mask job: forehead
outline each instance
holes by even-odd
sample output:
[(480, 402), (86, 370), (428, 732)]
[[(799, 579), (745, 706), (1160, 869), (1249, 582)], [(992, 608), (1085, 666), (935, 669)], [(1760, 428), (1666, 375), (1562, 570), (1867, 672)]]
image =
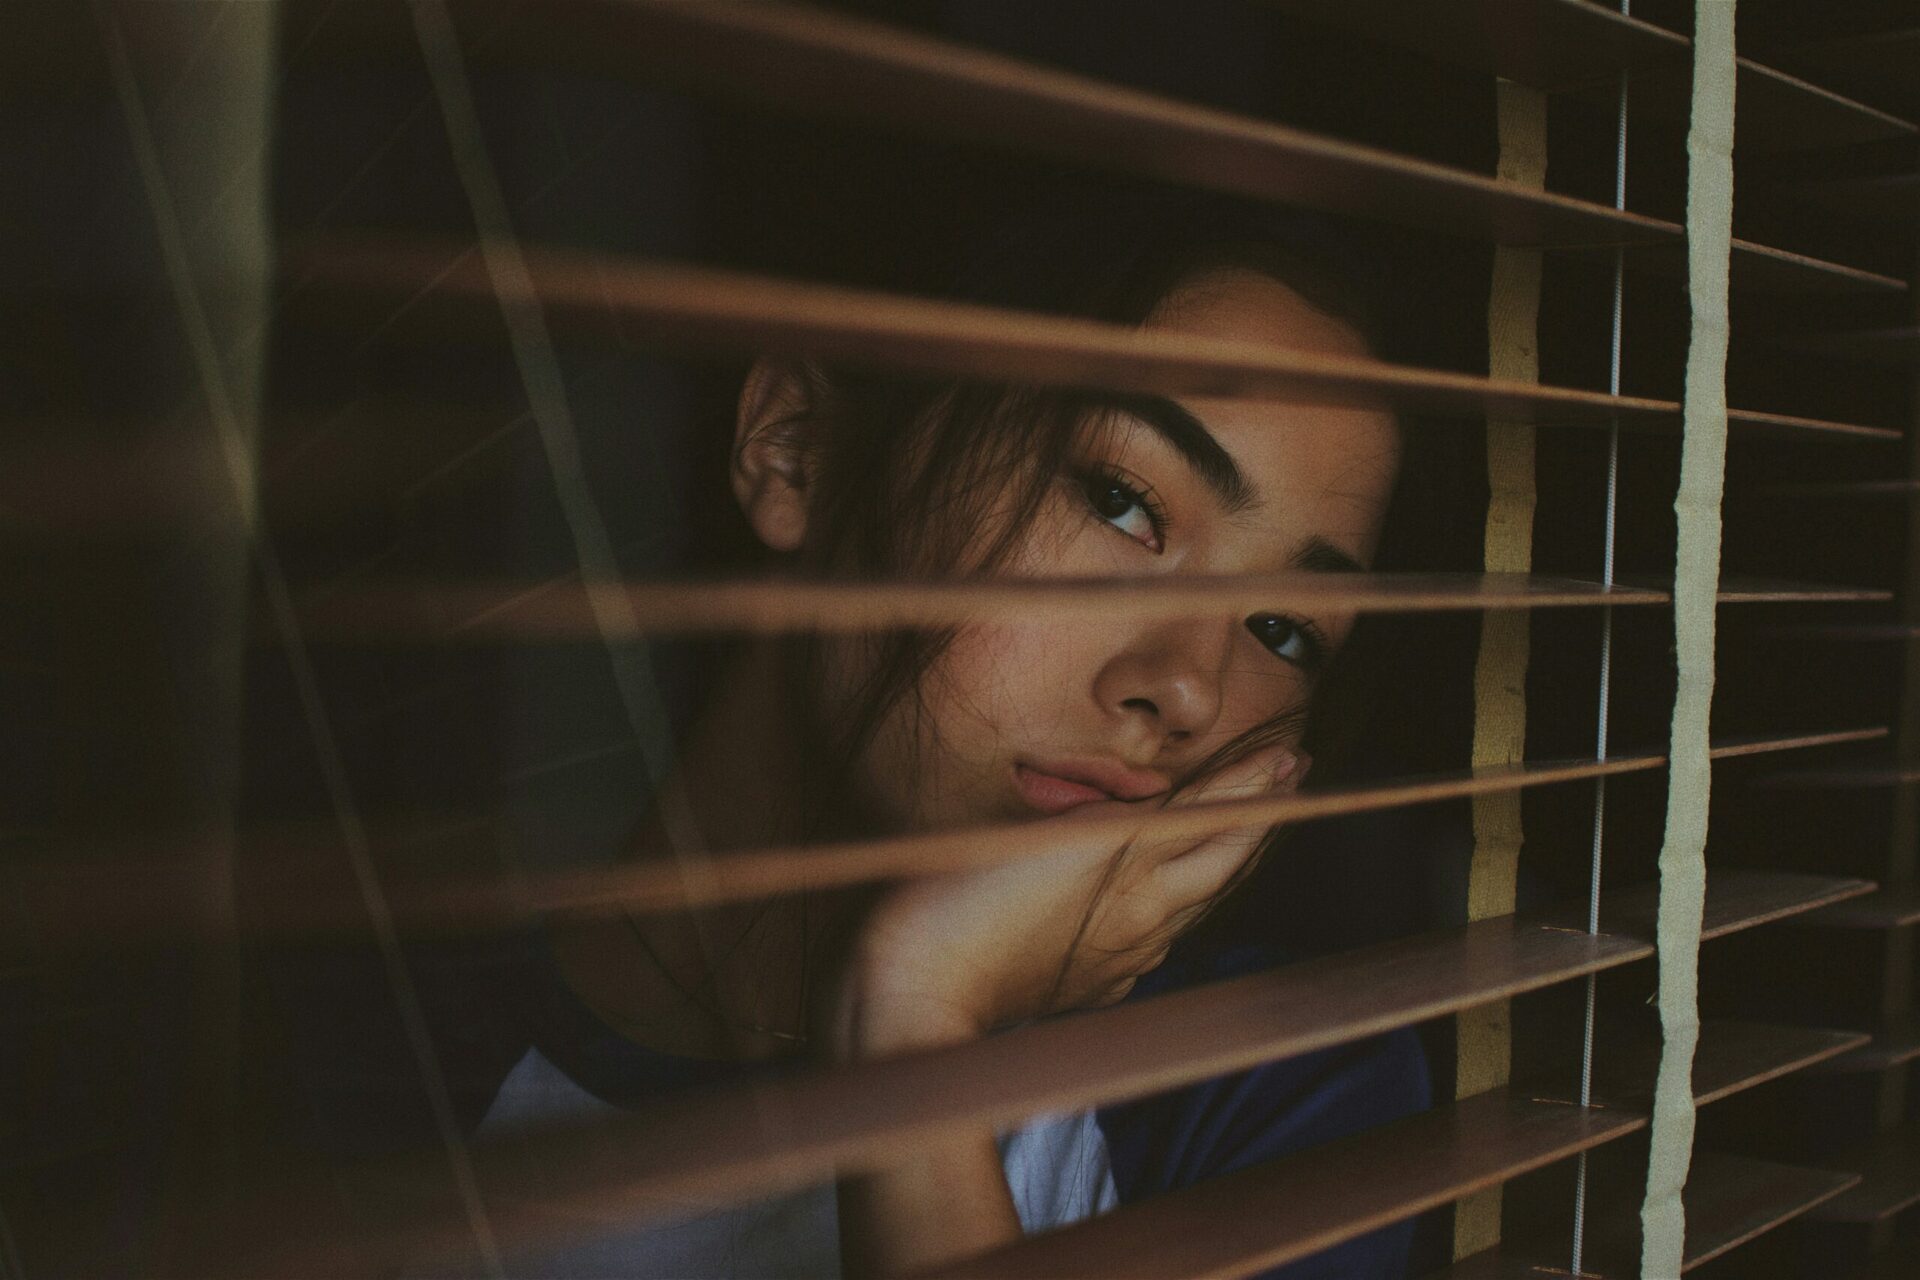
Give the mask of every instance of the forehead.
[(1351, 325), (1314, 307), (1300, 293), (1273, 277), (1244, 268), (1222, 268), (1195, 275), (1173, 287), (1150, 314), (1146, 326), (1199, 335), (1258, 342), (1348, 356), (1367, 356), (1365, 341)]
[[(1399, 431), (1392, 416), (1384, 411), (1263, 401), (1182, 398), (1180, 402), (1209, 427), (1264, 499), (1256, 518), (1297, 537), (1320, 534), (1366, 561), (1371, 558), (1399, 460)], [(1226, 270), (1202, 275), (1175, 288), (1146, 321), (1147, 328), (1345, 356), (1368, 356), (1365, 342), (1353, 327), (1318, 310), (1284, 283), (1250, 271)]]

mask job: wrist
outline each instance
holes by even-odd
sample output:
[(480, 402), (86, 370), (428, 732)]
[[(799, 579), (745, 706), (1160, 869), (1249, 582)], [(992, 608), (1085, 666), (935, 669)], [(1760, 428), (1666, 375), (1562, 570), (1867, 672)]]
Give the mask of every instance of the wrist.
[(988, 1028), (986, 1021), (974, 1014), (958, 993), (905, 987), (896, 968), (854, 966), (847, 971), (830, 1006), (828, 1026), (816, 1028), (813, 1040), (836, 1062), (851, 1062), (942, 1047), (978, 1039)]
[(978, 1039), (985, 1030), (976, 1020), (953, 1011), (938, 1008), (894, 1009), (866, 1007), (859, 1010), (851, 1021), (842, 1047), (849, 1060), (861, 1060), (943, 1047)]

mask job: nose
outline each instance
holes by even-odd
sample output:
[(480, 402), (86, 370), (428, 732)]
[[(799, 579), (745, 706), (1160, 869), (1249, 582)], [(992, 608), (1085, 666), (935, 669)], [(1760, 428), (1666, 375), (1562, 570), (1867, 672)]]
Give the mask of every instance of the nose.
[(1238, 624), (1214, 619), (1179, 619), (1146, 630), (1106, 662), (1095, 679), (1094, 696), (1111, 715), (1137, 724), (1157, 739), (1157, 748), (1187, 743), (1206, 734), (1220, 717), (1228, 657)]

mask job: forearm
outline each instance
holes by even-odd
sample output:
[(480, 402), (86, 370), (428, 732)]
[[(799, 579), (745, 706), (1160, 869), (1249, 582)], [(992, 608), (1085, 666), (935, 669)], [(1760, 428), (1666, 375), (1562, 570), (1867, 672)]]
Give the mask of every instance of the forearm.
[(842, 1265), (847, 1276), (861, 1278), (897, 1276), (966, 1257), (1019, 1237), (1021, 1229), (993, 1135), (983, 1133), (918, 1145), (912, 1156), (875, 1173), (846, 1177), (839, 1184)]
[[(842, 1178), (837, 1189), (844, 1274), (861, 1280), (902, 1275), (962, 1258), (1018, 1238), (1022, 1232), (993, 1133), (981, 1130), (912, 1145), (909, 1153), (879, 1169)], [(891, 1014), (878, 1006), (855, 1001), (846, 1009), (830, 1041), (830, 1054), (843, 1063), (940, 1048), (978, 1038), (981, 1031), (972, 1020), (955, 1016), (930, 1016), (924, 1006), (911, 1016)]]

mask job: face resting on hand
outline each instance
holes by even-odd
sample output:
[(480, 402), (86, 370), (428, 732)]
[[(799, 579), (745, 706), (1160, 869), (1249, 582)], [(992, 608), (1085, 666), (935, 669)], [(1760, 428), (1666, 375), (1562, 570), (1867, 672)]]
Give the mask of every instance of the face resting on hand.
[[(1276, 717), (1305, 710), (1320, 673), (1353, 626), (1350, 612), (1296, 611), (1282, 602), (1271, 611), (1188, 617), (1082, 616), (1025, 622), (1009, 617), (963, 627), (921, 678), (920, 696), (889, 707), (855, 763), (857, 789), (891, 827), (911, 830), (1040, 817), (1108, 799), (1141, 800), (1163, 793), (1223, 744)], [(1020, 577), (1124, 577), (1362, 571), (1371, 563), (1399, 460), (1398, 426), (1385, 411), (1259, 401), (1120, 395), (1076, 436), (1069, 460), (1003, 571)], [(1343, 356), (1368, 354), (1360, 334), (1270, 276), (1223, 269), (1187, 280), (1163, 298), (1145, 328)], [(753, 509), (751, 488), (742, 491), (750, 519), (770, 543), (793, 545), (804, 536), (804, 494), (770, 522)], [(842, 669), (821, 693), (821, 713), (831, 720), (851, 697), (859, 673)]]

